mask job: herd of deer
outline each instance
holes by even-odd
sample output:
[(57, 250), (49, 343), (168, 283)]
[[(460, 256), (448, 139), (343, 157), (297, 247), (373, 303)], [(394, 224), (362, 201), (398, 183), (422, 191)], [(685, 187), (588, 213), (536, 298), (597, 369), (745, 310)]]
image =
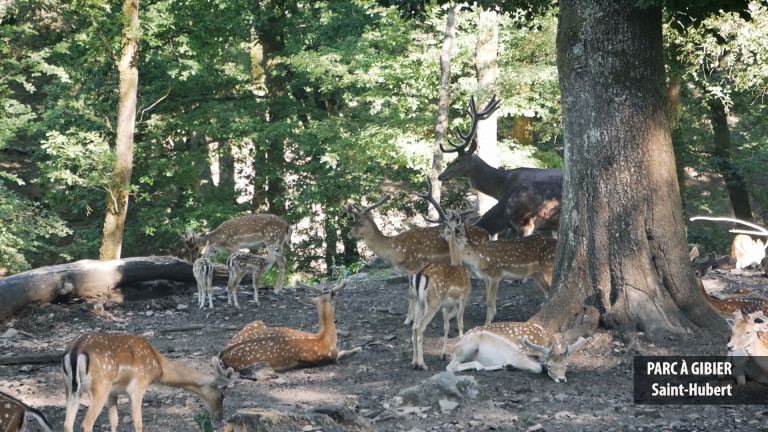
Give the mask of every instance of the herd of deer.
[[(351, 217), (349, 237), (362, 240), (374, 254), (390, 261), (397, 270), (410, 275), (409, 304), (405, 324), (412, 324), (413, 368), (426, 369), (423, 351), (424, 329), (440, 309), (443, 313), (444, 330), (442, 356), (446, 357), (451, 317), (457, 320), (459, 336), (448, 367), (448, 371), (495, 370), (508, 366), (540, 374), (544, 367), (555, 382), (566, 383), (567, 356), (584, 346), (584, 337), (571, 344), (558, 339), (540, 326), (524, 322), (492, 322), (496, 313), (495, 300), (500, 280), (533, 278), (546, 296), (550, 289), (557, 240), (543, 236), (529, 236), (534, 229), (558, 229), (563, 171), (524, 168), (503, 170), (492, 168), (475, 155), (477, 122), (493, 113), (500, 102), (494, 97), (484, 110), (478, 112), (472, 99), (469, 111), (472, 121), (469, 133), (454, 132), (461, 143), (444, 152), (456, 152), (458, 156), (440, 176), (440, 180), (469, 176), (472, 187), (499, 199), (499, 203), (474, 224), (468, 223), (472, 211), (445, 210), (432, 196), (432, 183), (428, 180), (429, 191), (416, 193), (438, 211), (437, 226), (409, 230), (393, 236), (382, 234), (371, 213), (391, 199), (388, 195), (365, 209), (352, 203), (344, 208)], [(117, 399), (120, 394), (129, 397), (135, 431), (142, 431), (141, 402), (147, 387), (156, 383), (185, 389), (198, 395), (213, 418), (222, 418), (224, 389), (234, 382), (237, 372), (266, 361), (275, 371), (330, 363), (355, 351), (338, 351), (336, 344), (335, 312), (338, 292), (350, 283), (342, 279), (329, 288), (299, 284), (318, 295), (300, 300), (317, 308), (319, 331), (313, 334), (289, 328), (268, 327), (261, 321), (252, 322), (235, 335), (212, 360), (212, 372), (200, 372), (169, 360), (153, 348), (145, 338), (136, 335), (99, 333), (82, 335), (69, 343), (62, 361), (67, 401), (64, 431), (72, 432), (83, 391), (92, 397), (82, 425), (83, 432), (91, 432), (97, 417), (106, 403), (111, 431), (118, 429)], [(184, 239), (191, 258), (198, 256), (192, 267), (198, 287), (199, 308), (213, 308), (211, 254), (217, 250), (229, 253), (228, 303), (239, 309), (237, 290), (241, 278), (249, 271), (253, 275), (254, 301), (258, 306), (259, 278), (277, 262), (280, 270), (274, 293), (282, 292), (285, 272), (284, 246), (290, 247), (292, 227), (275, 215), (259, 214), (228, 220), (210, 232), (195, 236), (189, 228)], [(700, 283), (700, 289), (711, 306), (721, 313), (735, 316), (728, 320), (734, 333), (727, 347), (738, 372), (737, 381), (742, 384), (746, 377), (768, 384), (768, 367), (743, 358), (768, 355), (768, 300), (751, 292), (737, 294), (725, 300), (710, 297)], [(10, 396), (0, 392), (0, 431), (23, 431), (28, 418), (36, 418), (44, 431), (52, 427), (41, 413)], [(487, 304), (485, 324), (464, 333), (463, 315), (471, 289), (470, 272), (485, 281)], [(756, 246), (742, 241), (733, 243), (738, 264), (749, 265), (757, 256)], [(489, 236), (509, 227), (524, 237), (511, 240), (491, 240)], [(268, 250), (264, 256), (240, 252), (240, 248)]]

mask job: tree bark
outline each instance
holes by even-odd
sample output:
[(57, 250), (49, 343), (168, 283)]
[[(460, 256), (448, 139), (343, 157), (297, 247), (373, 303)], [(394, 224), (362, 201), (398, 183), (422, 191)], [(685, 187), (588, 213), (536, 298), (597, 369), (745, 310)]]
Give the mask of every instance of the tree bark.
[(116, 144), (116, 158), (115, 167), (107, 196), (107, 208), (103, 232), (103, 241), (100, 250), (100, 257), (102, 261), (120, 258), (126, 217), (127, 215), (132, 171), (138, 78), (138, 45), (137, 40), (139, 29), (138, 0), (124, 0), (123, 7), (123, 13), (126, 21), (122, 32), (121, 43), (121, 57), (118, 64), (119, 76), (119, 97)]
[[(482, 9), (479, 11), (478, 34), (476, 49), (476, 64), (478, 88), (483, 96), (476, 101), (479, 107), (484, 106), (495, 91), (498, 74), (497, 60), (498, 54), (498, 41), (499, 35), (498, 18), (495, 11)], [(485, 120), (479, 122), (477, 129), (477, 155), (491, 166), (498, 169), (499, 159), (497, 144), (497, 114), (494, 113)], [(478, 194), (479, 209), (481, 214), (486, 212), (498, 202), (495, 198), (482, 194)]]
[(34, 302), (50, 302), (60, 298), (73, 297), (97, 297), (115, 288), (133, 283), (160, 279), (181, 281), (186, 283), (193, 282), (192, 264), (174, 257), (165, 256), (161, 257), (139, 257), (107, 261), (83, 260), (72, 263), (40, 268), (17, 274), (0, 280), (0, 320), (4, 319), (25, 305)]
[[(441, 79), (441, 85), (439, 93), (438, 112), (437, 122), (435, 132), (435, 141), (433, 149), (433, 154), (432, 169), (430, 174), (430, 178), (433, 185), (432, 191), (432, 195), (436, 202), (440, 203), (441, 193), (441, 183), (438, 177), (443, 168), (443, 153), (440, 146), (445, 146), (448, 126), (448, 112), (450, 103), (451, 55), (456, 24), (455, 16), (459, 6), (453, 5), (448, 8), (444, 37), (440, 53)], [(432, 219), (438, 219), (437, 210), (432, 206), (428, 206), (428, 216)]]
[(514, 135), (515, 141), (519, 144), (529, 146), (533, 144), (533, 137), (531, 121), (531, 117), (526, 117), (522, 115), (515, 116), (513, 121)]
[(716, 165), (724, 179), (732, 206), (734, 215), (737, 219), (752, 220), (752, 213), (746, 183), (744, 179), (738, 172), (734, 165), (731, 152), (732, 144), (725, 108), (722, 102), (718, 99), (714, 98), (709, 104), (711, 121), (714, 135), (715, 161)]
[[(563, 105), (565, 156), (563, 207), (553, 287), (543, 308), (532, 320), (553, 331), (563, 331), (581, 324), (627, 331), (642, 331), (654, 338), (697, 325), (725, 333), (728, 327), (707, 304), (699, 292), (689, 260), (671, 140), (663, 56), (662, 13), (658, 7), (638, 8), (635, 0), (619, 0), (615, 2), (587, 2), (576, 0), (562, 0), (560, 4), (557, 44), (558, 66)], [(596, 313), (599, 318), (581, 322)]]

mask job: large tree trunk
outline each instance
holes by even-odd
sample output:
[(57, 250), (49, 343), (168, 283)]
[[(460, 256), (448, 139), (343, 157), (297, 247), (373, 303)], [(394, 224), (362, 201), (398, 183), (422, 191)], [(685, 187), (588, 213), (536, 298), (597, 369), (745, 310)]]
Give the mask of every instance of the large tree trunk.
[(0, 280), (0, 320), (4, 319), (25, 305), (34, 302), (50, 302), (63, 297), (96, 297), (118, 287), (138, 282), (164, 279), (190, 283), (194, 281), (191, 264), (174, 257), (164, 256), (162, 257), (138, 257), (104, 262), (92, 260), (83, 260), (72, 263), (40, 268), (17, 274)]
[[(479, 106), (484, 106), (495, 91), (498, 74), (497, 60), (498, 54), (498, 40), (499, 30), (497, 13), (492, 11), (482, 9), (479, 11), (478, 34), (476, 49), (476, 64), (478, 87), (483, 95), (477, 102)], [(480, 158), (492, 167), (497, 168), (499, 164), (499, 157), (497, 145), (497, 114), (494, 113), (485, 120), (479, 122), (477, 129), (477, 153)], [(495, 198), (482, 194), (478, 194), (479, 209), (482, 215), (498, 202)]]
[(710, 114), (714, 136), (716, 164), (725, 181), (734, 214), (737, 219), (752, 220), (752, 213), (746, 183), (743, 178), (738, 172), (733, 163), (731, 152), (732, 142), (725, 109), (724, 105), (720, 100), (716, 98), (709, 102)]
[(623, 331), (644, 331), (651, 337), (697, 325), (725, 332), (726, 325), (707, 304), (699, 292), (689, 260), (672, 148), (662, 48), (662, 13), (657, 7), (638, 8), (635, 0), (621, 0), (614, 2), (585, 2), (577, 0), (561, 0), (557, 42), (559, 74), (563, 105), (565, 156), (563, 207), (553, 286), (548, 301), (533, 320), (554, 331), (565, 330), (579, 324), (581, 318), (597, 312), (602, 326)]
[[(439, 93), (438, 112), (437, 122), (435, 132), (435, 141), (433, 149), (433, 154), (432, 169), (430, 175), (431, 182), (434, 186), (432, 189), (432, 195), (436, 202), (440, 203), (441, 191), (441, 183), (437, 176), (442, 172), (443, 154), (440, 146), (445, 146), (448, 126), (448, 114), (450, 103), (451, 55), (456, 24), (455, 15), (460, 6), (452, 5), (448, 10), (443, 42), (440, 53), (441, 79), (441, 85)], [(431, 219), (438, 219), (437, 211), (433, 206), (429, 206), (428, 215)]]
[(123, 13), (126, 21), (123, 29), (121, 43), (121, 57), (118, 65), (119, 73), (119, 99), (116, 144), (116, 160), (112, 180), (109, 187), (107, 198), (107, 208), (103, 232), (103, 241), (100, 250), (100, 257), (102, 261), (120, 258), (126, 217), (128, 210), (133, 159), (134, 136), (138, 80), (138, 46), (136, 38), (139, 30), (138, 0), (124, 0), (123, 7)]

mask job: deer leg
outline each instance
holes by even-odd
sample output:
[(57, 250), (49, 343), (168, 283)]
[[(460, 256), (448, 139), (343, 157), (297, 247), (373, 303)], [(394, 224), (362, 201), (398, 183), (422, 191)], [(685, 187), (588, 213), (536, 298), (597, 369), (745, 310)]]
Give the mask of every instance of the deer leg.
[(447, 357), (447, 342), (449, 334), (450, 328), (450, 318), (456, 314), (456, 305), (451, 309), (443, 307), (442, 310), (443, 317), (444, 331), (443, 345), (441, 355), (441, 359), (445, 360)]
[(130, 399), (131, 407), (131, 414), (134, 424), (134, 428), (135, 432), (142, 432), (143, 428), (142, 421), (142, 411), (141, 406), (143, 398), (144, 391), (137, 388), (134, 392), (133, 395), (129, 395)]
[(81, 426), (83, 432), (93, 432), (93, 427), (98, 416), (104, 407), (108, 397), (111, 384), (105, 381), (101, 383), (92, 382), (90, 391), (92, 400)]
[(213, 272), (211, 271), (206, 277), (206, 289), (208, 298), (209, 308), (213, 310), (212, 295), (212, 286)]
[(259, 281), (263, 273), (261, 272), (253, 272), (252, 275), (252, 281), (254, 292), (254, 300), (257, 306), (260, 306), (258, 292), (259, 285)]
[(491, 323), (496, 314), (496, 297), (500, 278), (490, 278), (487, 287), (487, 315), (485, 325), (487, 325)]
[(110, 395), (107, 400), (106, 404), (107, 408), (110, 427), (112, 432), (116, 432), (118, 424), (118, 416), (117, 403), (118, 397), (115, 395)]
[(237, 291), (240, 281), (244, 275), (244, 272), (239, 271), (235, 271), (230, 273), (228, 284), (228, 304), (232, 304), (229, 302), (231, 294), (232, 299), (233, 297), (235, 307), (239, 309), (239, 305), (237, 295)]
[(64, 427), (64, 432), (73, 432), (74, 428), (75, 419), (80, 406), (80, 401), (79, 403), (80, 396), (75, 394), (68, 388), (66, 412), (65, 416)]
[(423, 353), (423, 334), (427, 325), (432, 319), (437, 312), (438, 308), (430, 308), (426, 305), (424, 305), (424, 310), (415, 312), (417, 315), (414, 319), (413, 334), (414, 356), (412, 364), (414, 369), (418, 369), (427, 370), (428, 368), (424, 362)]
[(536, 272), (532, 274), (532, 277), (537, 284), (542, 290), (544, 292), (545, 298), (549, 296), (548, 295), (550, 289), (550, 285), (543, 274), (540, 272)]
[(277, 280), (274, 292), (276, 294), (280, 293), (283, 290), (284, 282), (286, 259), (283, 257), (277, 259), (278, 267), (279, 269), (278, 280)]
[(409, 285), (409, 297), (408, 310), (406, 318), (403, 324), (408, 325), (414, 321), (414, 317), (416, 305), (415, 293), (414, 288)]

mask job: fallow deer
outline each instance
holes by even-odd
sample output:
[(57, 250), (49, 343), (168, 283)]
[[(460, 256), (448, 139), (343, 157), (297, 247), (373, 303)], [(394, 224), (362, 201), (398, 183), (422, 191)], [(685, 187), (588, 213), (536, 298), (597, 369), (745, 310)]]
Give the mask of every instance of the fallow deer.
[(762, 311), (749, 314), (745, 320), (740, 311), (735, 311), (732, 319), (726, 320), (731, 327), (732, 335), (727, 345), (728, 352), (727, 356), (733, 365), (733, 374), (738, 384), (745, 384), (747, 377), (756, 382), (768, 384), (768, 340), (767, 327), (768, 321)]
[(498, 169), (490, 166), (474, 153), (477, 149), (476, 132), (478, 122), (489, 117), (498, 107), (500, 102), (495, 95), (484, 109), (478, 113), (473, 97), (470, 101), (469, 113), (471, 120), (470, 130), (466, 135), (455, 129), (454, 134), (461, 144), (450, 143), (451, 149), (441, 148), (444, 153), (457, 153), (456, 157), (437, 178), (441, 181), (447, 181), (457, 178), (468, 177), (472, 188), (499, 201), (495, 206), (488, 210), (476, 224), (492, 235), (508, 228), (514, 229), (521, 233), (530, 232), (535, 228), (556, 229), (559, 225), (559, 211), (562, 194), (563, 171), (556, 169), (520, 168), (508, 170)]
[[(285, 245), (290, 248), (292, 229), (290, 225), (278, 216), (267, 214), (253, 214), (225, 221), (214, 230), (197, 236), (193, 234), (190, 228), (186, 228), (185, 244), (191, 257), (195, 256), (201, 247), (207, 243), (219, 250), (224, 251), (229, 255), (238, 252), (240, 248), (260, 249), (270, 245), (277, 245), (282, 249)], [(275, 288), (275, 293), (281, 292), (283, 288), (285, 272), (285, 259), (278, 260), (279, 270), (278, 279)]]
[(413, 352), (412, 366), (416, 369), (427, 369), (423, 355), (423, 332), (438, 310), (442, 310), (444, 329), (442, 356), (446, 357), (448, 336), (450, 329), (450, 319), (456, 315), (459, 337), (463, 336), (463, 320), (464, 310), (471, 290), (471, 286), (468, 273), (462, 265), (456, 244), (456, 236), (457, 232), (465, 233), (464, 224), (464, 214), (451, 210), (444, 210), (432, 196), (432, 182), (427, 178), (429, 191), (416, 194), (432, 204), (438, 212), (439, 218), (436, 222), (443, 224), (442, 237), (448, 242), (451, 259), (451, 264), (437, 263), (430, 263), (411, 277), (411, 289), (416, 299), (412, 334)]
[(486, 325), (491, 323), (496, 313), (496, 296), (501, 279), (524, 279), (529, 276), (533, 278), (547, 297), (549, 291), (552, 277), (557, 240), (548, 237), (538, 236), (531, 236), (519, 239), (494, 241), (478, 244), (473, 244), (462, 237), (457, 238), (457, 244), (463, 263), (469, 267), (475, 274), (485, 279), (486, 284), (487, 306)]
[(202, 309), (205, 305), (206, 295), (208, 299), (209, 308), (213, 309), (212, 296), (212, 284), (214, 273), (214, 266), (209, 257), (215, 248), (206, 243), (202, 256), (196, 260), (193, 265), (193, 274), (197, 283), (198, 293), (198, 300), (199, 308)]
[(43, 431), (52, 432), (52, 426), (40, 411), (27, 405), (19, 400), (5, 393), (0, 392), (0, 431), (7, 432), (25, 432), (29, 418), (33, 418), (38, 422), (40, 427)]
[(217, 420), (223, 417), (223, 389), (234, 382), (233, 369), (223, 370), (217, 357), (212, 358), (214, 373), (204, 373), (171, 361), (155, 350), (144, 337), (127, 334), (92, 333), (79, 336), (69, 344), (64, 355), (63, 364), (67, 403), (64, 432), (72, 432), (83, 391), (91, 394), (91, 402), (82, 424), (82, 432), (91, 432), (99, 414), (106, 403), (111, 431), (116, 432), (118, 423), (117, 400), (119, 395), (128, 395), (131, 405), (131, 414), (136, 432), (142, 432), (142, 399), (147, 388), (155, 383), (184, 389), (198, 395), (211, 415)]
[(452, 360), (446, 369), (453, 372), (471, 369), (480, 370), (497, 370), (509, 366), (539, 374), (545, 364), (548, 374), (556, 383), (566, 383), (567, 357), (582, 347), (586, 339), (580, 337), (575, 343), (559, 342), (541, 327), (535, 324), (515, 322), (499, 322), (475, 328), (467, 332), (455, 346)]
[[(448, 242), (440, 235), (444, 227), (438, 226), (409, 230), (393, 236), (387, 236), (382, 233), (373, 218), (371, 211), (385, 204), (392, 196), (386, 195), (377, 203), (362, 209), (355, 205), (348, 205), (344, 210), (354, 218), (347, 224), (351, 229), (348, 235), (351, 239), (363, 239), (366, 245), (378, 256), (391, 262), (397, 270), (412, 276), (422, 269), (427, 263), (436, 262), (450, 264), (450, 252)], [(488, 233), (480, 228), (471, 225), (466, 227), (467, 236), (470, 244), (487, 242), (489, 238)], [(413, 318), (415, 303), (413, 292), (409, 290), (409, 304), (408, 313), (404, 324), (410, 324)]]
[(736, 268), (742, 269), (754, 264), (759, 264), (766, 255), (765, 246), (762, 240), (758, 239), (752, 239), (749, 235), (743, 234), (739, 234), (734, 237), (731, 250), (731, 255), (736, 261)]
[[(738, 235), (734, 238), (731, 255), (736, 259), (736, 268), (743, 268), (747, 267), (753, 263), (761, 264), (764, 257), (766, 256), (765, 249), (768, 245), (768, 241), (764, 242), (760, 240), (753, 241), (748, 235), (764, 236), (768, 237), (768, 230), (756, 224), (738, 219), (726, 217), (712, 217), (699, 216), (690, 218), (691, 221), (702, 220), (728, 222), (742, 224), (754, 229), (755, 231), (732, 229), (728, 231), (737, 234), (745, 234), (748, 236), (744, 237)], [(768, 274), (768, 269), (765, 273)]]
[(283, 327), (262, 327), (255, 323), (248, 325), (253, 327), (249, 330), (244, 329), (227, 344), (220, 354), (221, 361), (227, 366), (239, 371), (256, 363), (267, 362), (277, 372), (301, 367), (323, 365), (334, 361), (342, 355), (337, 348), (337, 336), (334, 322), (337, 296), (338, 292), (349, 283), (344, 279), (328, 290), (300, 283), (302, 287), (319, 294), (315, 297), (299, 299), (307, 305), (316, 305), (319, 322), (319, 332), (314, 334)]
[(252, 273), (252, 283), (254, 291), (254, 300), (257, 306), (259, 305), (258, 288), (261, 277), (269, 271), (275, 262), (285, 261), (280, 245), (272, 244), (267, 246), (267, 256), (261, 256), (248, 253), (238, 252), (231, 255), (227, 261), (227, 265), (229, 272), (229, 277), (227, 286), (228, 298), (228, 304), (232, 304), (234, 299), (234, 307), (239, 308), (237, 293), (237, 289), (240, 281), (246, 273)]
[(710, 296), (706, 290), (701, 280), (697, 279), (698, 286), (700, 291), (709, 305), (722, 316), (726, 317), (731, 315), (736, 312), (750, 314), (762, 311), (768, 314), (768, 299), (765, 298), (751, 291), (742, 293), (735, 293), (725, 299), (721, 299)]

